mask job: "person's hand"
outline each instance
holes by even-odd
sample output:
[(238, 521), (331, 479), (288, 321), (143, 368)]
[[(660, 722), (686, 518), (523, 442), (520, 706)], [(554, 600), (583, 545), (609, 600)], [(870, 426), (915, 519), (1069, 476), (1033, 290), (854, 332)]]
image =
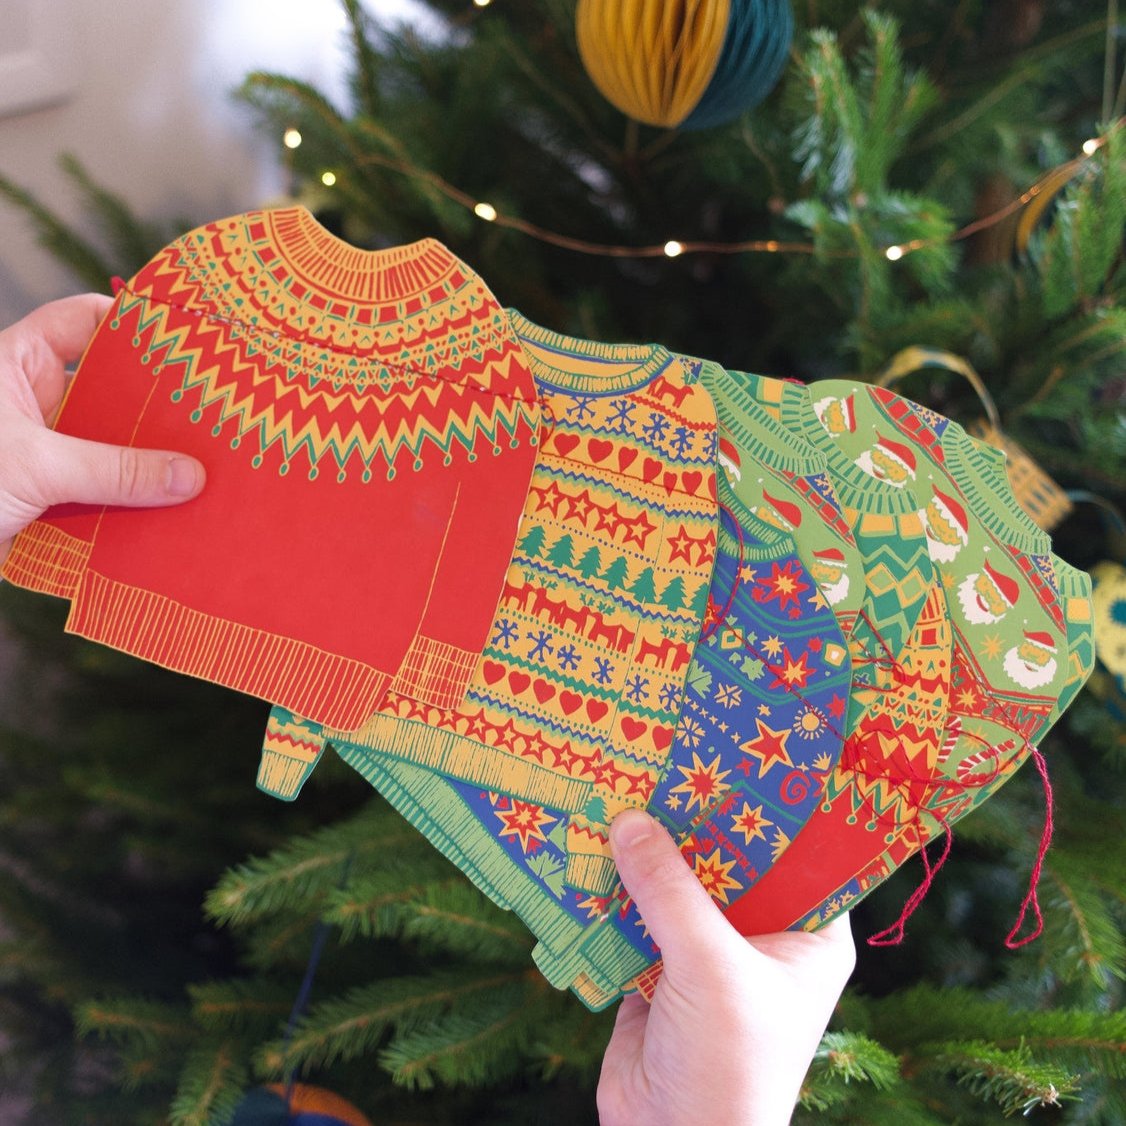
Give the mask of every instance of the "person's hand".
[(58, 434), (49, 429), (61, 405), (67, 385), (67, 365), (77, 361), (112, 299), (89, 293), (46, 304), (0, 333), (0, 564), (7, 557), (14, 535), (51, 505), (66, 502), (136, 506), (161, 506), (180, 503), (196, 495), (204, 485), (204, 468), (196, 459), (166, 451), (141, 450), (100, 444)]
[(851, 973), (855, 956), (847, 914), (816, 933), (786, 932), (743, 938), (728, 922), (691, 871), (670, 836), (649, 815), (633, 810), (621, 813), (611, 824), (611, 844), (621, 878), (663, 955), (664, 965), (651, 1005), (636, 993), (623, 999), (603, 1062), (597, 1097), (601, 1126), (690, 1126), (699, 1122), (719, 1126), (777, 1126), (790, 1120), (802, 1082), (836, 1002)]

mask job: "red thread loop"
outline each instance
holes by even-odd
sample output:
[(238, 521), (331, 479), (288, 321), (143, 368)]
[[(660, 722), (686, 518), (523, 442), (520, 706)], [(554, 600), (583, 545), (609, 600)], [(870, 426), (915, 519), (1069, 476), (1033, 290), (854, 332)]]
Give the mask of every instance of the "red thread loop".
[(866, 942), (871, 946), (881, 946), (900, 945), (904, 940), (906, 922), (923, 901), (931, 888), (935, 877), (950, 855), (953, 837), (950, 827), (946, 826), (944, 847), (937, 863), (932, 866), (927, 852), (928, 842), (922, 846), (920, 853), (925, 871), (925, 878), (906, 901), (899, 917), (893, 925), (882, 931), (869, 937)]
[[(1051, 843), (1054, 825), (1052, 789), (1045, 760), (1037, 748), (1033, 747), (1031, 753), (1043, 784), (1045, 797), (1045, 819), (1037, 857), (1030, 876), (1029, 888), (1024, 898), (1016, 921), (1005, 941), (1005, 946), (1012, 951), (1032, 942), (1043, 932), (1043, 919), (1038, 899), (1037, 890), (1045, 858)], [(1036, 926), (1033, 932), (1018, 941), (1015, 937), (1023, 925), (1030, 905), (1035, 915)]]

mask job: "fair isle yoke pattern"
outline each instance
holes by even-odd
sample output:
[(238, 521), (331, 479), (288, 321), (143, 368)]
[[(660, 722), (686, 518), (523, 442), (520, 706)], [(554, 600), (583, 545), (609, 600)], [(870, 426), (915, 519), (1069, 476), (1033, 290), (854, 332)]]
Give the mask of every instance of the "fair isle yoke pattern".
[[(124, 287), (93, 339), (59, 418), (60, 431), (99, 441), (182, 450), (201, 458), (209, 474), (205, 494), (181, 508), (134, 512), (66, 506), (51, 510), (20, 537), (3, 570), (11, 582), (73, 600), (67, 629), (169, 667), (253, 694), (346, 730), (371, 716), (388, 687), (446, 707), (459, 701), (485, 641), (535, 456), (540, 411), (532, 377), (502, 309), (476, 275), (433, 239), (386, 251), (360, 251), (331, 236), (302, 208), (247, 213), (193, 230), (165, 248)], [(328, 558), (335, 574), (366, 575), (347, 616), (338, 613), (336, 590), (318, 579)], [(285, 551), (285, 567), (262, 565), (267, 551)]]

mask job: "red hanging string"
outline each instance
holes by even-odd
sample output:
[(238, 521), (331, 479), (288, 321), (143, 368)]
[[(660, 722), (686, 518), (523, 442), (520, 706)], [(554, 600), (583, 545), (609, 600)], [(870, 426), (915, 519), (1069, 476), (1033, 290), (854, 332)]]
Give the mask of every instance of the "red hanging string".
[(935, 877), (950, 855), (953, 836), (951, 828), (946, 826), (945, 840), (942, 852), (937, 863), (932, 866), (927, 852), (928, 842), (922, 846), (920, 853), (925, 871), (924, 879), (907, 900), (896, 922), (886, 929), (871, 936), (866, 940), (870, 946), (881, 946), (900, 945), (904, 940), (906, 922), (925, 898), (931, 887)]
[[(1043, 784), (1045, 796), (1045, 819), (1037, 857), (1030, 876), (1029, 888), (1024, 898), (1016, 921), (1005, 941), (1005, 946), (1012, 951), (1034, 941), (1043, 931), (1043, 919), (1038, 899), (1037, 890), (1047, 852), (1050, 846), (1054, 826), (1052, 789), (1045, 760), (1039, 750), (1033, 747), (1031, 753)], [(1036, 926), (1033, 932), (1018, 941), (1015, 937), (1023, 925), (1030, 905), (1035, 915)]]

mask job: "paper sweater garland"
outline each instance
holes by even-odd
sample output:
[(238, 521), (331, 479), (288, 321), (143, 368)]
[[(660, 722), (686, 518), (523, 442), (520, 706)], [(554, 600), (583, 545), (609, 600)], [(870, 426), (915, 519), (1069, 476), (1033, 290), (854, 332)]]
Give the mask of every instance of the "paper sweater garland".
[[(717, 506), (715, 496), (716, 422), (708, 392), (686, 382), (683, 370), (667, 350), (652, 346), (611, 347), (556, 336), (511, 313), (512, 321), (529, 355), (544, 409), (545, 428), (518, 539), (490, 637), (460, 709), (434, 709), (391, 692), (377, 715), (357, 733), (326, 732), (335, 744), (374, 748), (455, 778), (567, 812), (567, 881), (596, 895), (609, 892), (617, 880), (608, 849), (607, 821), (622, 808), (646, 805), (671, 746), (686, 673), (705, 610), (715, 555)], [(286, 740), (316, 748), (327, 734), (275, 710), (265, 737), (267, 757)]]
[[(746, 511), (720, 471), (721, 499), (728, 525), (713, 582), (708, 617), (716, 619), (713, 635), (689, 675), (686, 712), (649, 808), (663, 816), (706, 881), (715, 869), (714, 894), (722, 904), (775, 860), (818, 799), (828, 769), (840, 753), (842, 733), (830, 714), (843, 715), (848, 695), (847, 649), (833, 613), (795, 553), (792, 538)], [(654, 961), (655, 951), (643, 936), (635, 914), (619, 922), (610, 901), (567, 886), (566, 811), (526, 800), (500, 788), (485, 790), (434, 773), (404, 773), (393, 754), (340, 739), (336, 749), (498, 902), (513, 907), (541, 940), (534, 957), (549, 979), (563, 986), (584, 979), (579, 991), (587, 1002), (601, 1007), (620, 993), (622, 983)], [(757, 448), (775, 460), (786, 461), (786, 443), (768, 427)], [(609, 913), (599, 935), (579, 946), (570, 935)], [(735, 811), (741, 830), (727, 826), (733, 789), (746, 799)], [(271, 727), (292, 730), (293, 718), (275, 713)], [(726, 747), (700, 761), (700, 746), (716, 751), (716, 738)], [(730, 449), (737, 461), (753, 465), (752, 454)], [(700, 841), (722, 842), (701, 856)], [(504, 890), (508, 882), (522, 889), (514, 897)], [(719, 398), (721, 425), (726, 420), (726, 404)], [(774, 827), (768, 843), (764, 829)]]
[[(992, 456), (984, 456), (957, 425), (883, 389), (840, 382), (814, 384), (808, 393), (844, 452), (863, 470), (916, 496), (928, 546), (945, 591), (951, 635), (950, 701), (929, 783), (913, 768), (910, 799), (919, 820), (912, 835), (888, 834), (885, 848), (865, 869), (846, 880), (797, 925), (818, 925), (853, 903), (902, 863), (913, 834), (915, 846), (944, 830), (994, 792), (1013, 773), (1058, 714), (1061, 692), (1075, 693), (1090, 671), (1089, 585), (1079, 573), (1067, 568), (1068, 596), (1063, 600), (1055, 594), (1055, 572), (1046, 537), (1017, 507)], [(819, 818), (812, 819), (802, 844), (810, 848), (827, 827)], [(1062, 643), (1066, 650), (1057, 664), (1054, 655)], [(787, 858), (791, 864), (802, 860), (798, 851)], [(1007, 627), (1000, 625), (1011, 612), (1014, 619)], [(895, 767), (899, 779), (906, 777), (901, 764)], [(1057, 634), (1067, 615), (1064, 638)]]
[(778, 388), (779, 419), (823, 453), (838, 498), (864, 562), (865, 592), (862, 606), (848, 633), (854, 675), (846, 717), (844, 754), (828, 780), (824, 804), (799, 835), (796, 855), (784, 857), (731, 913), (744, 926), (761, 914), (767, 929), (784, 929), (802, 916), (799, 904), (813, 905), (872, 860), (891, 839), (899, 843), (903, 860), (921, 844), (915, 825), (920, 792), (932, 775), (944, 719), (949, 681), (950, 638), (943, 595), (926, 554), (924, 537), (911, 499), (848, 461), (833, 443), (832, 434), (803, 388), (788, 384)]
[[(651, 995), (660, 974), (659, 955), (618, 883), (608, 847), (608, 824), (624, 807), (645, 807), (666, 823), (709, 893), (744, 933), (823, 925), (996, 790), (1028, 756), (1092, 671), (1095, 626), (1107, 618), (1086, 577), (1050, 553), (1050, 542), (1015, 503), (1002, 456), (941, 416), (881, 388), (839, 380), (804, 386), (731, 371), (654, 346), (602, 345), (556, 335), (500, 308), (479, 277), (432, 239), (388, 251), (360, 251), (335, 239), (300, 208), (248, 213), (188, 232), (124, 285), (89, 347), (60, 416), (60, 430), (95, 440), (188, 451), (205, 462), (209, 485), (196, 501), (147, 512), (60, 505), (20, 535), (2, 573), (21, 586), (71, 599), (69, 630), (271, 701), (258, 785), (279, 797), (294, 798), (328, 742), (493, 899), (518, 913), (539, 939), (534, 958), (548, 979), (598, 1009), (629, 989)], [(345, 606), (325, 573), (353, 578)]]
[[(460, 700), (489, 633), (535, 457), (540, 408), (526, 358), (502, 310), (479, 277), (433, 239), (385, 251), (361, 251), (337, 240), (300, 207), (248, 213), (196, 229), (171, 243), (123, 287), (88, 348), (57, 424), (65, 433), (105, 442), (180, 450), (197, 456), (208, 470), (207, 490), (191, 504), (143, 512), (73, 506), (54, 507), (19, 537), (2, 571), (14, 583), (72, 599), (67, 629), (172, 668), (256, 695), (342, 729), (355, 729), (373, 714), (387, 691), (450, 708)], [(347, 614), (327, 573), (364, 579), (350, 586)]]

